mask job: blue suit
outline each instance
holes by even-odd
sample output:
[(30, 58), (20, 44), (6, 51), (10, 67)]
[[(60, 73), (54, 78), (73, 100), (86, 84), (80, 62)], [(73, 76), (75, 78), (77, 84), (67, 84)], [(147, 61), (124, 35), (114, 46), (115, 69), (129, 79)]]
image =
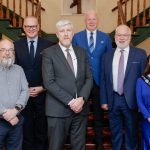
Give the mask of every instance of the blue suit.
[(94, 78), (94, 80), (99, 87), (100, 83), (100, 73), (101, 67), (100, 69), (101, 63), (101, 58), (103, 54), (109, 50), (113, 49), (112, 48), (112, 45), (110, 37), (105, 33), (98, 30), (96, 32), (96, 42), (95, 46), (96, 45), (94, 50), (93, 53), (90, 53), (89, 47), (88, 45), (87, 34), (86, 30), (80, 32), (75, 34), (73, 38), (73, 45), (75, 45), (83, 48), (86, 49), (89, 59), (91, 68), (92, 69), (92, 73)]
[(136, 133), (137, 135), (137, 109), (136, 94), (135, 89), (136, 91), (136, 81), (141, 75), (144, 69), (147, 57), (145, 51), (141, 49), (137, 48), (130, 47), (128, 59), (125, 73), (124, 84), (124, 94), (120, 96), (113, 91), (113, 78), (112, 74), (113, 72), (112, 68), (113, 58), (115, 50), (111, 51), (110, 51), (104, 55), (102, 60), (101, 81), (101, 87), (100, 85), (101, 91), (101, 99), (100, 103), (103, 104), (108, 104), (109, 112), (109, 117), (110, 127), (112, 134), (112, 150), (119, 150), (121, 149), (122, 141), (122, 132), (123, 122), (124, 120), (126, 133), (125, 136), (125, 144), (126, 150), (136, 150), (137, 148)]
[(95, 137), (96, 149), (102, 149), (102, 136), (103, 118), (103, 111), (104, 110), (100, 109), (99, 96), (100, 98), (99, 94), (100, 78), (101, 70), (100, 65), (101, 67), (101, 59), (103, 54), (108, 51), (112, 49), (112, 45), (110, 37), (105, 33), (98, 30), (96, 30), (96, 39), (95, 48), (93, 52), (91, 54), (90, 49), (90, 48), (88, 44), (88, 39), (87, 32), (88, 31), (84, 30), (80, 32), (75, 34), (73, 38), (73, 44), (83, 48), (86, 49), (89, 60), (90, 66), (92, 71), (93, 79), (94, 77), (93, 87), (91, 92), (90, 97), (93, 101), (92, 105), (93, 107), (94, 119), (95, 117), (94, 124), (94, 129), (96, 134)]

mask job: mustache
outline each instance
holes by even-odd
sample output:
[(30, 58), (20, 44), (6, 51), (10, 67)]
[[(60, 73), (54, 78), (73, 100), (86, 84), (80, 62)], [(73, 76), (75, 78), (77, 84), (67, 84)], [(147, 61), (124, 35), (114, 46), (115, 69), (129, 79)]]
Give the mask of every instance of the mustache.
[(2, 58), (0, 61), (0, 65), (4, 68), (8, 68), (13, 65), (15, 61), (15, 57), (10, 57), (8, 58)]

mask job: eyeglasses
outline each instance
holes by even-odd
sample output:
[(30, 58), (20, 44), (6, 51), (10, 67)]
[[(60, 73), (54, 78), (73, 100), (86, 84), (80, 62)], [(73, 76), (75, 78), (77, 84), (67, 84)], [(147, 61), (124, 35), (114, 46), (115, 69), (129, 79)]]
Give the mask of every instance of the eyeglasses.
[(126, 38), (130, 36), (130, 34), (114, 34), (118, 37), (122, 37)]
[(36, 29), (38, 25), (30, 25), (32, 26), (28, 25), (24, 25), (25, 28), (27, 29), (31, 29), (35, 30)]
[(14, 49), (12, 48), (8, 49), (2, 48), (1, 47), (0, 52), (4, 52), (3, 53), (8, 51), (9, 52), (14, 52)]

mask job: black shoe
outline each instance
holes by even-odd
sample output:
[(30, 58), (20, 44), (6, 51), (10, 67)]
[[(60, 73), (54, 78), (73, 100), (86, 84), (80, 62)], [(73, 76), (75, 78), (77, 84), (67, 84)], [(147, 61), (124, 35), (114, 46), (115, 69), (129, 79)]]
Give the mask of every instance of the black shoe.
[(72, 8), (78, 4), (78, 2), (73, 2), (70, 6), (70, 8)]
[(96, 144), (96, 150), (105, 150), (103, 146), (103, 144)]

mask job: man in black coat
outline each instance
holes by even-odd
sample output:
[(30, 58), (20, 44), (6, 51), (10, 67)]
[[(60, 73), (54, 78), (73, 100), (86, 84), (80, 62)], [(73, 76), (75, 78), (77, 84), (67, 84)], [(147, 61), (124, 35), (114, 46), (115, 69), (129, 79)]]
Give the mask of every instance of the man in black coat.
[(39, 26), (37, 18), (36, 18), (32, 16), (29, 16), (24, 19), (24, 23), (23, 28), (25, 32), (26, 36), (27, 37), (20, 40), (14, 42), (15, 48), (16, 59), (16, 63), (21, 66), (24, 70), (26, 76), (29, 83), (29, 87), (30, 97), (27, 104), (26, 108), (23, 111), (23, 115), (25, 119), (24, 123), (23, 142), (23, 150), (45, 150), (47, 137), (47, 127), (45, 113), (45, 90), (43, 86), (42, 73), (41, 69), (42, 59), (41, 53), (43, 49), (44, 49), (51, 46), (53, 44), (49, 41), (38, 37)]

